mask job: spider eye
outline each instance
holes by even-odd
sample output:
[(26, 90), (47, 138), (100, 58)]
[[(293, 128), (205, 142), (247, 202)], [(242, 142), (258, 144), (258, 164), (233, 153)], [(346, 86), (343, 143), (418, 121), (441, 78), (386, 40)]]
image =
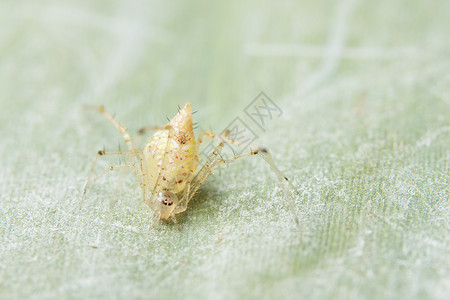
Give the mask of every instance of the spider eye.
[(160, 193), (159, 195), (161, 204), (165, 205), (166, 206), (171, 206), (177, 203), (177, 198), (175, 194), (168, 192), (164, 193)]
[(163, 199), (162, 201), (161, 199), (161, 203), (167, 206), (172, 206), (174, 202), (172, 201), (167, 201), (167, 199)]

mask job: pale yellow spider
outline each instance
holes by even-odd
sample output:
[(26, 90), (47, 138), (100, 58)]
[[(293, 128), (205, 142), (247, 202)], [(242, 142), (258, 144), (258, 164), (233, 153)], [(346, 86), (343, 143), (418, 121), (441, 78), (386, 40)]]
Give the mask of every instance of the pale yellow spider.
[[(266, 161), (282, 183), (285, 199), (288, 203), (298, 229), (300, 230), (298, 218), (290, 196), (289, 187), (295, 191), (294, 187), (276, 166), (267, 150), (263, 148), (256, 148), (243, 155), (235, 156), (230, 159), (224, 159), (220, 154), (226, 143), (235, 144), (234, 140), (228, 137), (228, 130), (219, 136), (209, 131), (202, 132), (196, 141), (193, 131), (192, 112), (190, 103), (186, 103), (179, 111), (177, 115), (164, 126), (160, 127), (149, 127), (141, 129), (141, 133), (149, 129), (157, 130), (142, 150), (135, 147), (125, 127), (115, 120), (116, 119), (102, 107), (94, 107), (108, 119), (122, 134), (128, 149), (127, 151), (110, 151), (100, 150), (97, 154), (84, 187), (80, 207), (83, 201), (88, 185), (110, 170), (121, 168), (128, 168), (132, 169), (141, 187), (143, 200), (157, 215), (163, 221), (172, 218), (175, 222), (175, 215), (186, 210), (189, 202), (214, 169), (224, 163), (246, 157), (258, 155)], [(109, 167), (96, 177), (92, 177), (98, 158), (105, 155), (125, 155), (131, 159), (131, 163), (123, 164)], [(199, 149), (205, 135), (219, 142), (200, 170), (196, 173), (199, 161)]]

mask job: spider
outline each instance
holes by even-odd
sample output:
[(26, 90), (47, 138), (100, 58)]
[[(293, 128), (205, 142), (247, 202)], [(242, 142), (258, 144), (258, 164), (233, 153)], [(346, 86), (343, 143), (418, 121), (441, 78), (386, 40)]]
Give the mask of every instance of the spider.
[[(242, 155), (236, 155), (229, 159), (224, 159), (220, 154), (225, 144), (238, 144), (235, 140), (229, 137), (229, 131), (225, 130), (223, 134), (217, 135), (210, 131), (201, 132), (196, 140), (193, 131), (192, 111), (190, 103), (186, 103), (170, 121), (165, 126), (155, 127), (144, 127), (138, 132), (142, 134), (149, 130), (156, 131), (142, 150), (135, 147), (126, 128), (101, 106), (97, 107), (89, 107), (96, 109), (102, 114), (121, 132), (128, 149), (124, 151), (113, 151), (99, 150), (93, 162), (87, 180), (83, 187), (80, 208), (83, 202), (87, 188), (90, 184), (109, 171), (126, 168), (131, 169), (136, 177), (142, 191), (142, 199), (151, 209), (157, 213), (155, 222), (161, 220), (165, 221), (170, 218), (175, 222), (175, 215), (186, 210), (189, 202), (214, 169), (220, 165), (232, 161), (251, 156), (261, 156), (277, 176), (283, 187), (284, 197), (289, 206), (297, 227), (300, 231), (299, 222), (288, 189), (297, 190), (278, 168), (274, 163), (270, 154), (265, 148), (258, 147)], [(130, 159), (129, 163), (110, 166), (93, 179), (94, 169), (99, 158), (107, 155), (123, 155)], [(197, 171), (199, 163), (199, 150), (205, 136), (219, 142), (202, 167)]]

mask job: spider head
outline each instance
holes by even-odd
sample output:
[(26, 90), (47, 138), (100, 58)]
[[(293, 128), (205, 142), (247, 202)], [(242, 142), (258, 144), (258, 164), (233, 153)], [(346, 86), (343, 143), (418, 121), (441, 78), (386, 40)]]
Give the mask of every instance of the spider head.
[(161, 220), (166, 221), (172, 214), (175, 208), (178, 204), (178, 200), (177, 196), (173, 193), (165, 191), (161, 192), (159, 192), (157, 196), (157, 211), (159, 212)]

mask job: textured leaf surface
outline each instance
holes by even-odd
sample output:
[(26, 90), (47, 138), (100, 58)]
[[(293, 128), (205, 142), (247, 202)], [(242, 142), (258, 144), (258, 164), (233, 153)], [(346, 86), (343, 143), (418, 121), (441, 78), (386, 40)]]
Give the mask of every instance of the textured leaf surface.
[[(0, 4), (0, 216), (0, 299), (46, 298), (285, 299), (311, 298), (444, 299), (450, 294), (449, 176), (450, 144), (450, 86), (449, 1), (261, 1), (21, 1), (3, 0)], [(264, 162), (255, 158), (231, 164), (206, 184), (178, 220), (178, 226), (167, 222), (151, 228), (153, 214), (140, 200), (140, 192), (132, 174), (109, 173), (89, 189), (82, 209), (78, 211), (81, 189), (97, 149), (118, 149), (122, 137), (101, 115), (83, 108), (85, 104), (103, 105), (134, 133), (142, 126), (163, 124), (187, 101), (192, 103), (199, 131), (211, 129), (219, 133), (238, 117), (256, 134), (256, 142), (267, 147), (301, 194), (293, 199), (301, 218), (304, 242), (300, 243), (293, 221), (274, 176)], [(263, 90), (280, 109), (259, 128), (244, 111)]]

